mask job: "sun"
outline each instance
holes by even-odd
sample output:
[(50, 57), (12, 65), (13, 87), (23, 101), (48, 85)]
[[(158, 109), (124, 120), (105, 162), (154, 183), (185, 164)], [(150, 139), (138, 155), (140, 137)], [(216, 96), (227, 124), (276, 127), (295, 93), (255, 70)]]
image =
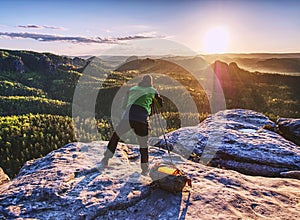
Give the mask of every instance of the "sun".
[(223, 53), (227, 52), (228, 48), (228, 32), (226, 28), (222, 27), (218, 26), (220, 27), (215, 27), (211, 29), (205, 34), (203, 42), (203, 48), (205, 53)]

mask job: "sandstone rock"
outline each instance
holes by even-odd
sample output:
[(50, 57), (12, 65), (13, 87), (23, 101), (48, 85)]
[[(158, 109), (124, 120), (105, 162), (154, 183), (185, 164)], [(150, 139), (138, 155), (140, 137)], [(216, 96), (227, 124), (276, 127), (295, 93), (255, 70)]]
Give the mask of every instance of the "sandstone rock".
[(280, 176), (291, 178), (300, 179), (300, 170), (296, 170), (294, 171), (290, 171), (279, 173), (282, 175)]
[[(107, 142), (95, 142), (87, 144), (79, 143), (70, 144), (49, 154), (43, 158), (28, 162), (22, 169), (19, 175), (11, 181), (0, 186), (0, 219), (119, 219), (257, 219), (261, 218), (288, 219), (300, 219), (300, 201), (299, 180), (245, 176), (234, 171), (226, 170), (204, 166), (185, 159), (177, 155), (172, 154), (173, 160), (177, 166), (189, 174), (193, 182), (193, 188), (186, 188), (184, 192), (176, 194), (169, 193), (149, 186), (150, 178), (141, 176), (139, 166), (139, 157), (128, 157), (138, 153), (138, 146), (119, 144), (116, 154), (110, 162), (108, 168), (87, 174), (81, 173), (74, 175), (77, 170), (89, 169), (102, 159), (102, 155)], [(151, 164), (168, 159), (167, 154), (163, 151), (150, 147), (150, 158)]]
[(71, 63), (76, 66), (78, 67), (82, 67), (85, 66), (86, 62), (87, 61), (83, 59), (78, 57), (75, 57), (73, 58)]
[(284, 136), (287, 139), (297, 144), (298, 145), (300, 145), (300, 119), (283, 118), (279, 118), (276, 123), (278, 126), (279, 131), (283, 137)]
[(0, 166), (0, 185), (10, 181), (10, 179), (4, 172)]
[[(300, 170), (300, 149), (296, 145), (274, 132), (270, 131), (270, 127), (275, 130), (276, 125), (265, 116), (261, 114), (250, 110), (234, 109), (230, 110), (221, 111), (209, 117), (197, 126), (193, 127), (183, 128), (167, 134), (168, 141), (173, 144), (175, 152), (187, 158), (192, 152), (192, 160), (213, 166), (218, 167), (235, 170), (244, 174), (279, 177), (281, 172), (293, 170)], [(268, 130), (263, 128), (268, 126)], [(161, 147), (163, 145), (161, 140)]]
[(21, 73), (21, 74), (25, 72), (25, 66), (21, 58), (20, 57), (8, 55), (8, 56), (4, 58), (0, 57), (0, 71), (14, 72)]

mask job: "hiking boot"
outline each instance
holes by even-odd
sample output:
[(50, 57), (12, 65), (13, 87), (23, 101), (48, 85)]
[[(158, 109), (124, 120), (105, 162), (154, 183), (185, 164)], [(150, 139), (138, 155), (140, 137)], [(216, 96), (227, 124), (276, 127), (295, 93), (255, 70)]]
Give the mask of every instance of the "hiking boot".
[(101, 162), (95, 167), (99, 169), (107, 167), (108, 165), (109, 158), (105, 157), (101, 160)]
[(142, 171), (141, 173), (143, 176), (147, 176), (149, 173), (149, 164), (147, 163), (141, 163), (141, 167)]

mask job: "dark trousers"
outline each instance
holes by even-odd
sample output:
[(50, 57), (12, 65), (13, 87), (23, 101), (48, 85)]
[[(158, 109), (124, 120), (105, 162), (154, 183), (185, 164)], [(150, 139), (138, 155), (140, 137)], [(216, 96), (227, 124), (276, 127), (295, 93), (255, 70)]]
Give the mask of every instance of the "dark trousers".
[(116, 148), (121, 136), (126, 133), (132, 128), (137, 136), (137, 139), (140, 146), (141, 162), (142, 163), (148, 163), (148, 147), (147, 143), (148, 139), (149, 127), (148, 123), (141, 122), (130, 120), (123, 119), (119, 124), (117, 127), (115, 132), (113, 133), (111, 138), (108, 144), (107, 149), (104, 155), (105, 157), (110, 158), (112, 157), (115, 152)]

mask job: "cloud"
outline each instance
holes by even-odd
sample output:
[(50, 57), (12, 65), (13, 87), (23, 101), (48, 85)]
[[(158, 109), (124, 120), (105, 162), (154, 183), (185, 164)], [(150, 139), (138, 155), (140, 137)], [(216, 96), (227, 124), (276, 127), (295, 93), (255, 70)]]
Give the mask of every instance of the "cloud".
[(117, 37), (105, 38), (97, 37), (91, 38), (93, 37), (84, 37), (62, 36), (46, 34), (28, 33), (27, 32), (23, 33), (16, 33), (0, 32), (0, 36), (4, 37), (8, 37), (18, 39), (32, 39), (43, 42), (61, 42), (82, 43), (96, 43), (103, 44), (101, 43), (112, 44), (117, 44), (122, 42), (123, 41), (133, 40), (140, 39), (145, 39), (159, 37), (159, 36), (150, 35), (144, 34), (132, 35), (134, 36)]
[(17, 25), (18, 28), (34, 29), (50, 29), (61, 30), (65, 29), (63, 27), (51, 26), (41, 25), (30, 24), (26, 25)]
[(160, 36), (156, 33), (158, 32), (152, 31), (148, 32), (143, 32), (136, 35), (138, 36), (142, 36), (152, 38), (159, 37), (164, 38), (164, 36)]
[(128, 25), (127, 28), (134, 29), (151, 29), (152, 27), (148, 25), (138, 24), (134, 24), (132, 25)]

